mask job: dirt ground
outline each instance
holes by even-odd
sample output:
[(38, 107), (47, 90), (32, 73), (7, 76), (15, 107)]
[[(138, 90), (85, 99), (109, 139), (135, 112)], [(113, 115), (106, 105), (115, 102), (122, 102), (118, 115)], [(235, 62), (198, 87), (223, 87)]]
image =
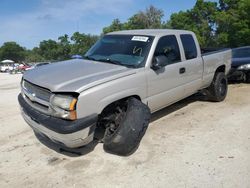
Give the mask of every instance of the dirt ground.
[(131, 157), (120, 157), (105, 153), (101, 144), (90, 146), (81, 150), (83, 155), (74, 154), (64, 151), (59, 151), (59, 148), (52, 146), (45, 142), (41, 143), (34, 135), (31, 129), (21, 117), (17, 100), (21, 75), (11, 75), (0, 72), (0, 181), (0, 187), (103, 187), (171, 187), (199, 187), (246, 188), (250, 186), (250, 85), (244, 84), (238, 84), (230, 85), (227, 99), (221, 103), (212, 103), (200, 100), (196, 97), (189, 98), (167, 108), (153, 115), (152, 120), (138, 150)]

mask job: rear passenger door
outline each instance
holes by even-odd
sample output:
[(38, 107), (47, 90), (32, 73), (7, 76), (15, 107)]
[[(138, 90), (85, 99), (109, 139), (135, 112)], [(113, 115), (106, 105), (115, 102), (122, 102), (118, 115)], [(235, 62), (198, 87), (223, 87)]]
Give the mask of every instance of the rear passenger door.
[(168, 35), (160, 38), (157, 45), (154, 53), (154, 57), (160, 55), (166, 56), (166, 66), (158, 70), (149, 69), (146, 74), (147, 74), (148, 88), (148, 104), (151, 110), (151, 111), (155, 111), (179, 100), (185, 96), (184, 90), (184, 86), (187, 82), (185, 76), (185, 62), (182, 62), (180, 50), (178, 41), (175, 35)]
[(198, 42), (193, 34), (181, 34), (180, 37), (181, 42), (184, 53), (185, 68), (186, 70), (185, 74), (185, 78), (187, 82), (185, 86), (184, 93), (185, 91), (186, 96), (190, 95), (194, 93), (200, 89), (202, 84), (203, 66), (203, 62), (199, 49), (197, 48), (198, 44)]

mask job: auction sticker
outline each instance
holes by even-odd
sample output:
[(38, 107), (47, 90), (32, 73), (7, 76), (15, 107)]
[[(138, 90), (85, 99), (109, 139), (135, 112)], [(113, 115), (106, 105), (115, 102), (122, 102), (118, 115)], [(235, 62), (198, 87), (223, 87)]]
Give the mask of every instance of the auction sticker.
[(130, 40), (135, 41), (147, 42), (149, 38), (150, 37), (140, 36), (132, 36), (134, 37)]

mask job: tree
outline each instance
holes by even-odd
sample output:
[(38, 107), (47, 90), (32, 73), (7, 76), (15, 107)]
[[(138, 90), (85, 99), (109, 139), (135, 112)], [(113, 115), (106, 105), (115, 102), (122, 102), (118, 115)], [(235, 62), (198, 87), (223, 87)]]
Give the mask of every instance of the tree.
[(58, 61), (70, 59), (71, 55), (78, 54), (82, 55), (97, 41), (99, 37), (94, 35), (86, 34), (82, 34), (78, 32), (75, 32), (70, 39), (68, 35), (65, 35), (58, 37), (58, 41), (51, 40), (51, 39), (40, 42), (39, 47), (36, 47), (31, 50), (26, 50), (25, 55), (25, 60), (29, 62), (48, 61)]
[(205, 0), (197, 0), (197, 1), (194, 7), (190, 10), (183, 12), (182, 10), (181, 12), (172, 14), (170, 19), (167, 23), (165, 27), (169, 28), (190, 30), (196, 33), (198, 39), (202, 47), (210, 46), (214, 46), (214, 35), (216, 23), (215, 22), (215, 14), (217, 10), (217, 3), (204, 1)]
[(114, 19), (111, 24), (110, 26), (106, 27), (103, 28), (103, 32), (104, 34), (107, 33), (115, 31), (123, 30), (124, 24), (121, 23), (119, 19)]
[(16, 62), (20, 62), (24, 60), (25, 58), (25, 48), (20, 46), (20, 45), (15, 42), (7, 42), (3, 44), (0, 50), (0, 59), (8, 59), (12, 60)]
[(159, 9), (158, 9), (151, 5), (150, 7), (145, 10), (145, 12), (141, 11), (129, 18), (127, 23), (124, 24), (126, 29), (154, 29), (161, 28), (162, 26), (162, 19), (164, 15), (163, 11)]
[(119, 19), (115, 19), (110, 26), (106, 27), (103, 29), (103, 33), (106, 33), (114, 31), (133, 29), (153, 29), (162, 28), (162, 19), (164, 15), (163, 11), (159, 9), (158, 9), (151, 5), (151, 6), (144, 11), (140, 11), (128, 19), (128, 21), (124, 23), (121, 23)]
[(65, 35), (59, 37), (58, 40), (59, 40), (58, 45), (58, 55), (57, 59), (60, 60), (62, 60), (69, 59), (71, 55), (70, 54), (71, 50), (71, 46), (68, 35), (65, 34)]
[(124, 25), (124, 29), (146, 29), (148, 27), (147, 22), (147, 18), (144, 12), (139, 12), (128, 19), (128, 23), (127, 21)]
[(181, 12), (172, 14), (170, 20), (165, 24), (164, 28), (183, 29), (190, 30), (195, 32), (200, 43), (202, 47), (208, 47), (206, 46), (215, 47), (235, 47), (240, 46), (249, 45), (250, 37), (250, 0), (219, 0), (219, 3), (212, 2), (201, 0), (197, 0), (195, 6), (190, 10), (183, 12), (182, 10)]
[(45, 40), (41, 42), (40, 41), (38, 52), (39, 56), (40, 54), (44, 59), (45, 60), (59, 60), (58, 49), (59, 47), (56, 41), (49, 39), (50, 40)]
[(216, 41), (219, 46), (235, 47), (240, 46), (249, 45), (250, 37), (250, 1), (248, 0), (220, 0), (219, 3), (218, 11), (216, 17), (217, 28), (216, 33)]
[(36, 62), (40, 62), (45, 60), (39, 53), (39, 49), (40, 48), (36, 47), (31, 50), (27, 50), (25, 54), (26, 54), (25, 57), (26, 55), (25, 60), (27, 62), (32, 62), (32, 63)]
[(160, 9), (158, 9), (151, 5), (150, 7), (146, 9), (145, 16), (146, 14), (146, 20), (147, 28), (151, 29), (155, 29), (163, 27), (162, 26), (162, 19), (164, 15), (163, 11)]
[(71, 39), (73, 42), (71, 50), (71, 54), (77, 54), (81, 55), (85, 54), (90, 47), (99, 39), (99, 37), (95, 35), (86, 34), (82, 33), (76, 32), (72, 35)]

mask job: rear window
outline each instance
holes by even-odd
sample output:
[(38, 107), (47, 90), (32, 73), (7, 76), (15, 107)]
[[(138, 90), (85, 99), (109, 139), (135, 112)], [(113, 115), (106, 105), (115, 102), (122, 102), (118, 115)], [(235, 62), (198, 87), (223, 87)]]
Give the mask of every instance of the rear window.
[(187, 60), (196, 58), (197, 56), (197, 50), (195, 42), (192, 35), (188, 34), (185, 34), (180, 36), (181, 38), (181, 39), (183, 46), (185, 54), (185, 56)]

